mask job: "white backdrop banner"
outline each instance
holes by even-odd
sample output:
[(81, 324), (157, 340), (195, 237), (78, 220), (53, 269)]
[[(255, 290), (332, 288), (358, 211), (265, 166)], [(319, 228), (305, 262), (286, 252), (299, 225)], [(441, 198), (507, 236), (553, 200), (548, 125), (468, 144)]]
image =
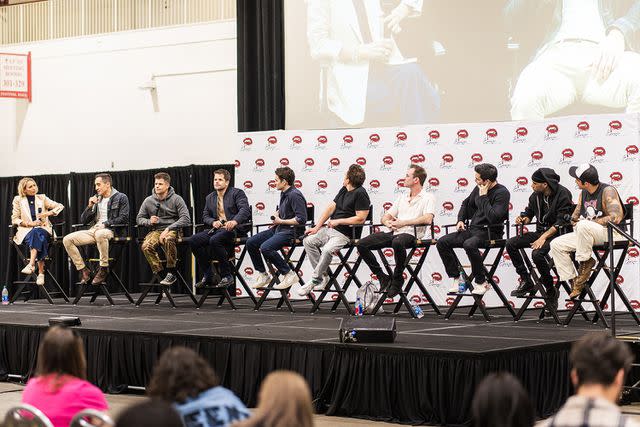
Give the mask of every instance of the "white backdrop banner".
[[(296, 185), (315, 208), (316, 219), (340, 189), (345, 172), (351, 163), (363, 165), (367, 175), (365, 187), (371, 198), (376, 222), (403, 189), (402, 179), (410, 162), (426, 167), (428, 177), (423, 191), (432, 192), (436, 198), (436, 237), (444, 232), (443, 225), (454, 223), (462, 200), (470, 193), (474, 184), (474, 165), (485, 162), (492, 163), (498, 168), (498, 181), (511, 191), (510, 217), (512, 221), (524, 208), (532, 191), (530, 185), (532, 173), (539, 167), (552, 167), (561, 177), (561, 183), (572, 191), (576, 202), (578, 190), (568, 171), (570, 165), (589, 162), (598, 169), (601, 181), (616, 186), (624, 202), (638, 204), (640, 195), (639, 115), (613, 115), (576, 116), (529, 122), (512, 122), (411, 126), (400, 128), (280, 131), (239, 134), (240, 153), (236, 162), (236, 186), (245, 190), (252, 205), (255, 223), (267, 223), (277, 204), (280, 193), (275, 189), (274, 170), (280, 166), (290, 166), (296, 173)], [(451, 302), (446, 295), (447, 282), (442, 264), (436, 250), (432, 247), (421, 272), (422, 281), (436, 301), (443, 305)], [(640, 288), (638, 280), (640, 254), (637, 248), (631, 248), (618, 282), (622, 282), (628, 297), (640, 308)], [(517, 275), (506, 253), (494, 278), (507, 296), (517, 285)], [(254, 273), (248, 256), (243, 267), (250, 284)], [(497, 296), (492, 291), (484, 298), (489, 306), (500, 304)], [(362, 281), (369, 279), (370, 273), (364, 263), (357, 273)], [(602, 273), (595, 287), (598, 295), (607, 283), (606, 276)], [(310, 277), (311, 269), (308, 263), (302, 269), (303, 277)], [(426, 300), (415, 288), (414, 300)], [(390, 249), (384, 252), (393, 263), (393, 253)], [(291, 289), (291, 296), (297, 298), (297, 285)], [(510, 298), (517, 307), (520, 299)], [(350, 300), (354, 299), (355, 289), (353, 285)], [(561, 304), (566, 295), (561, 293)]]

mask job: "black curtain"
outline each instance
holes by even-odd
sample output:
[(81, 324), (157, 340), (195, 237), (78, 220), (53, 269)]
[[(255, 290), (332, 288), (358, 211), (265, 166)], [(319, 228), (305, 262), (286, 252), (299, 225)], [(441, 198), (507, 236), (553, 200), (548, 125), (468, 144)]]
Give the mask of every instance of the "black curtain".
[(9, 227), (11, 223), (12, 203), (13, 198), (17, 195), (17, 184), (20, 178), (14, 177), (4, 177), (0, 179), (0, 271), (5, 273), (1, 277), (3, 278), (6, 285), (13, 281), (16, 273), (14, 265), (17, 258), (9, 241)]
[(238, 93), (238, 128), (240, 132), (283, 129), (285, 125), (284, 45), (284, 0), (237, 0), (237, 35)]

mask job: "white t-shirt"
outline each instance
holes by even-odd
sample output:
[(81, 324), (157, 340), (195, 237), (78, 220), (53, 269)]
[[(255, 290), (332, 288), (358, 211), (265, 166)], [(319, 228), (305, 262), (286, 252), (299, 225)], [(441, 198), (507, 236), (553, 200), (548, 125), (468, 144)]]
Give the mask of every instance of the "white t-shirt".
[(107, 221), (108, 219), (108, 205), (110, 198), (111, 197), (107, 198), (102, 198), (100, 202), (98, 203), (97, 216), (96, 224), (101, 224)]
[(561, 25), (554, 39), (554, 43), (567, 39), (574, 39), (587, 40), (599, 43), (606, 37), (606, 30), (599, 9), (598, 0), (563, 0)]
[[(422, 191), (410, 201), (410, 193), (402, 194), (397, 198), (390, 209), (386, 213), (391, 215), (400, 220), (412, 220), (425, 215), (430, 214), (435, 215), (435, 198), (433, 194)], [(395, 235), (403, 233), (414, 234), (414, 225), (406, 226), (394, 231)], [(426, 227), (417, 227), (417, 238), (423, 238), (426, 232)]]

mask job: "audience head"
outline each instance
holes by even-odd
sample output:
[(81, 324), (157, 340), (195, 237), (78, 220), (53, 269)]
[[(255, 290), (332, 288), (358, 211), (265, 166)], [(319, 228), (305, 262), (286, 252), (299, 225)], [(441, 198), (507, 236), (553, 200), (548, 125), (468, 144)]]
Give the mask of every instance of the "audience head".
[(276, 188), (280, 191), (285, 190), (289, 186), (293, 186), (295, 181), (295, 172), (291, 168), (287, 167), (280, 167), (275, 170), (276, 180)]
[(170, 175), (165, 172), (159, 172), (154, 175), (154, 187), (155, 193), (159, 195), (163, 195), (167, 193), (169, 189), (171, 181)]
[(410, 188), (416, 185), (423, 186), (426, 180), (427, 176), (427, 172), (423, 167), (416, 164), (411, 164), (408, 169), (405, 176), (404, 186), (407, 188)]
[[(37, 376), (44, 376), (53, 375), (59, 378), (66, 376), (70, 376), (82, 379), (86, 379), (86, 360), (82, 340), (75, 330), (68, 328), (57, 326), (53, 326), (48, 330), (39, 346), (36, 373)], [(56, 381), (53, 387), (55, 391), (58, 387), (63, 383)]]
[(194, 398), (204, 391), (219, 385), (219, 381), (215, 373), (209, 364), (193, 350), (183, 347), (172, 347), (163, 353), (154, 369), (147, 392), (150, 397), (162, 399), (169, 402), (183, 403), (189, 398)]
[(528, 395), (518, 380), (511, 374), (504, 372), (490, 374), (482, 380), (476, 390), (472, 403), (473, 427), (530, 427), (534, 425), (535, 419), (534, 410)]
[(603, 332), (599, 332), (586, 335), (573, 345), (570, 355), (571, 371), (571, 379), (578, 394), (590, 394), (595, 393), (615, 403), (622, 389), (625, 376), (629, 370), (634, 359), (631, 352), (626, 344)]
[(27, 196), (34, 196), (38, 191), (38, 187), (34, 179), (29, 177), (23, 177), (19, 182), (17, 187), (18, 195), (22, 197)]
[(569, 168), (569, 174), (574, 178), (576, 183), (580, 189), (587, 189), (591, 187), (597, 187), (599, 184), (599, 176), (596, 168), (588, 163), (584, 163), (577, 166), (573, 166)]
[(231, 175), (229, 171), (225, 169), (218, 169), (214, 171), (214, 177), (213, 184), (216, 191), (225, 191), (229, 184), (230, 183)]
[(276, 371), (269, 374), (264, 380), (261, 385), (258, 397), (258, 404), (253, 416), (248, 419), (235, 424), (234, 427), (247, 427), (251, 426), (270, 427), (313, 427), (313, 413), (311, 393), (305, 379), (297, 373), (289, 371)]
[(366, 178), (366, 174), (364, 170), (361, 165), (355, 164), (351, 164), (346, 174), (345, 185), (350, 184), (353, 188), (358, 188), (362, 186)]
[(477, 184), (486, 184), (488, 180), (490, 183), (496, 182), (498, 174), (497, 168), (493, 164), (483, 163), (475, 166), (474, 170), (476, 175), (475, 180)]
[(159, 400), (150, 400), (132, 406), (126, 409), (119, 415), (115, 421), (115, 427), (184, 427), (182, 419), (179, 414), (170, 403)]
[(107, 196), (111, 190), (112, 184), (112, 178), (110, 174), (106, 173), (102, 173), (95, 175), (95, 181), (94, 181), (96, 193), (101, 196)]

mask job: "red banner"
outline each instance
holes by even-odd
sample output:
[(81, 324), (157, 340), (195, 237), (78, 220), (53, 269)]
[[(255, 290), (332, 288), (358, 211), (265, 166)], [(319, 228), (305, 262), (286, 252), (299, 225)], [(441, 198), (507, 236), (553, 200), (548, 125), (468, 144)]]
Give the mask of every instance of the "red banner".
[(25, 54), (0, 53), (0, 98), (13, 98), (28, 99), (30, 103), (32, 99), (31, 72), (31, 53)]

